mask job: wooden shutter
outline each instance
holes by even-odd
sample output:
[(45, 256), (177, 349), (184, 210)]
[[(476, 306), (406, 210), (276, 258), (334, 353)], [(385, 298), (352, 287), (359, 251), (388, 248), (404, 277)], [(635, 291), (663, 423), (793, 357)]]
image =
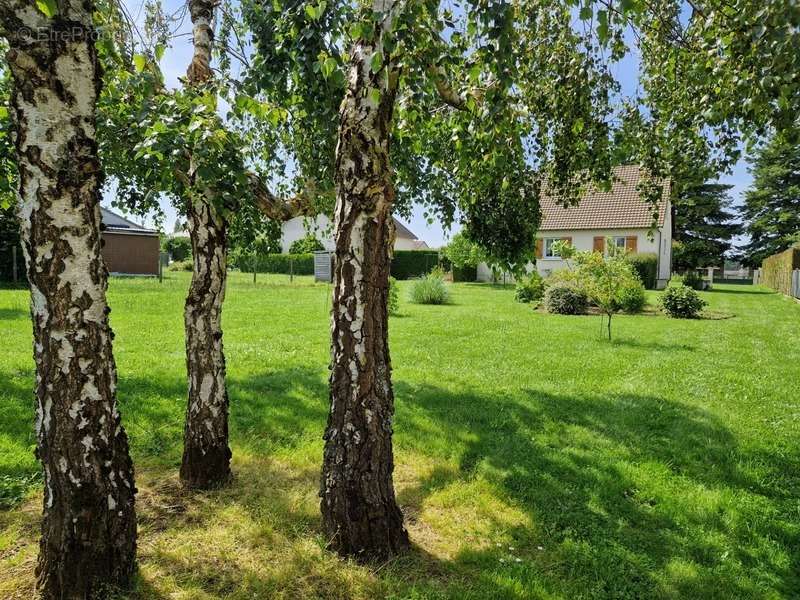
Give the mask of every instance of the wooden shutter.
[(626, 251), (634, 253), (637, 252), (637, 236), (625, 237), (625, 247)]
[(593, 251), (595, 252), (604, 253), (605, 247), (605, 238), (602, 236), (595, 236), (593, 239)]
[(542, 258), (543, 256), (543, 239), (539, 238), (537, 238), (535, 242), (535, 254), (536, 258)]

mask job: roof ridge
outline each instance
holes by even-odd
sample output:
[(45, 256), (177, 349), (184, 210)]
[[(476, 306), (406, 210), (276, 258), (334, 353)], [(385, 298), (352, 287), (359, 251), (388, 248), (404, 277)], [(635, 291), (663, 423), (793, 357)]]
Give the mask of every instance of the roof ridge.
[[(104, 226), (108, 228), (114, 228), (115, 225), (106, 223), (106, 219), (102, 219), (102, 213), (104, 212), (123, 222), (132, 228), (137, 230), (155, 232), (156, 230), (151, 229), (137, 223), (136, 223), (104, 206), (100, 205), (101, 213), (101, 218)], [(115, 226), (118, 228), (123, 228), (119, 226)]]

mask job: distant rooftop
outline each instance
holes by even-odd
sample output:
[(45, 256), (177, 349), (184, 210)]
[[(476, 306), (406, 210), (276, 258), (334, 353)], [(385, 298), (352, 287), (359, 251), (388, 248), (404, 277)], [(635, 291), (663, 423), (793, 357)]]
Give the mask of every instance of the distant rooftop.
[(121, 233), (156, 234), (156, 231), (145, 227), (127, 219), (124, 217), (102, 206), (100, 206), (101, 212), (102, 223), (105, 230)]
[(393, 217), (396, 233), (396, 237), (409, 239), (414, 240), (418, 239), (416, 235), (412, 232), (402, 223), (398, 219)]
[[(564, 207), (557, 202), (557, 198), (543, 194), (540, 203), (542, 214), (541, 230), (604, 229), (629, 228), (649, 228), (652, 224), (652, 206), (642, 199), (637, 187), (641, 178), (640, 168), (635, 165), (626, 165), (613, 168), (612, 188), (609, 192), (593, 189), (585, 193), (577, 206)], [(670, 181), (665, 181), (660, 183), (662, 191), (658, 206), (659, 212), (657, 223), (659, 227), (663, 226), (670, 193)]]

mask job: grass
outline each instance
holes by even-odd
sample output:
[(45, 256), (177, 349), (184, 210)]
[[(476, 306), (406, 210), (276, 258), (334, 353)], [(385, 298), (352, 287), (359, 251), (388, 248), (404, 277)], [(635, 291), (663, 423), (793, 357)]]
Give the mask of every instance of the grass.
[[(232, 415), (231, 430), (236, 480), (227, 490), (200, 494), (183, 493), (177, 482), (185, 397), (182, 309), (189, 274), (168, 272), (166, 282), (114, 278), (110, 290), (121, 407), (137, 469), (140, 570), (132, 599), (354, 598), (791, 598), (800, 591), (800, 345), (800, 304), (752, 286), (724, 286), (703, 295), (714, 312), (736, 315), (729, 319), (683, 321), (651, 316), (616, 316), (614, 342), (600, 339), (599, 318), (544, 315), (513, 301), (512, 287), (453, 284), (451, 305), (421, 306), (407, 303), (408, 282), (401, 282), (400, 316), (391, 318), (391, 341), (397, 402), (395, 483), (415, 548), (407, 555), (385, 565), (359, 566), (325, 552), (318, 516), (318, 473), (326, 414), (330, 288), (304, 279), (262, 275), (255, 286), (247, 275), (231, 275), (224, 321)], [(31, 330), (25, 290), (0, 290), (0, 486), (13, 508), (0, 512), (0, 598), (30, 598), (41, 499), (33, 450)]]

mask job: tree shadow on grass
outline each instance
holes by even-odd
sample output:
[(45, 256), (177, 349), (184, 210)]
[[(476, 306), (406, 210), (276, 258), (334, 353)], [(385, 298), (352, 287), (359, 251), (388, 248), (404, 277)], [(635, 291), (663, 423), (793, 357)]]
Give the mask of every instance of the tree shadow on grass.
[(30, 312), (21, 308), (0, 308), (0, 321), (7, 321), (26, 320), (30, 319)]
[(630, 338), (616, 337), (611, 340), (611, 346), (621, 346), (633, 348), (670, 352), (678, 351), (693, 352), (697, 349), (690, 344), (674, 343), (668, 343), (648, 341), (642, 341), (638, 339)]
[[(300, 367), (229, 380), (232, 409), (231, 424), (236, 478), (229, 488), (207, 494), (184, 494), (175, 484), (175, 465), (141, 475), (140, 516), (145, 574), (136, 598), (169, 598), (153, 578), (170, 577), (181, 590), (196, 589), (216, 597), (247, 597), (245, 593), (294, 597), (377, 597), (418, 593), (423, 597), (535, 597), (544, 595), (619, 598), (741, 598), (790, 593), (799, 586), (797, 560), (800, 537), (789, 510), (798, 491), (797, 468), (800, 457), (740, 450), (733, 434), (709, 412), (658, 397), (629, 394), (554, 394), (528, 388), (504, 395), (396, 381), (398, 470), (405, 478), (398, 495), (413, 536), (421, 543), (408, 556), (382, 569), (353, 569), (324, 550), (318, 515), (318, 467), (306, 468), (271, 458), (274, 450), (289, 450), (321, 437), (327, 412), (326, 370)], [(186, 388), (182, 380), (123, 378), (120, 390), (126, 422), (140, 456), (145, 453), (146, 433), (166, 424), (172, 461), (179, 456)], [(514, 558), (493, 544), (449, 540), (453, 554), (431, 556), (423, 539), (425, 527), (449, 536), (482, 518), (492, 531), (513, 541)], [(402, 460), (424, 456), (434, 468), (410, 473)], [(526, 517), (510, 525), (491, 503), (510, 507)], [(757, 478), (740, 466), (750, 460), (762, 465)], [(5, 395), (30, 398), (30, 392), (13, 386)], [(429, 506), (438, 511), (440, 522), (426, 522)], [(442, 495), (455, 490), (455, 504), (441, 504)], [(490, 506), (478, 516), (468, 513), (483, 502)], [(20, 405), (11, 421), (29, 413)]]
[[(798, 480), (785, 481), (786, 460), (770, 464), (767, 478), (751, 478), (739, 469), (741, 457), (732, 434), (708, 412), (659, 398), (627, 394), (611, 396), (550, 394), (528, 389), (519, 397), (481, 396), (468, 391), (457, 393), (432, 386), (408, 386), (401, 382), (396, 386), (402, 409), (397, 422), (416, 451), (447, 440), (457, 462), (457, 470), (439, 469), (400, 496), (417, 513), (428, 497), (455, 484), (468, 485), (477, 478), (489, 481), (500, 497), (528, 514), (531, 527), (514, 526), (511, 537), (529, 569), (518, 575), (531, 586), (540, 586), (563, 593), (604, 597), (666, 597), (729, 598), (762, 597), (765, 588), (784, 593), (798, 589), (797, 552), (800, 536), (788, 509)], [(461, 550), (454, 562), (495, 568), (501, 555), (496, 549)], [(774, 485), (782, 476), (786, 485)]]
[(730, 294), (737, 295), (759, 295), (766, 296), (776, 294), (777, 292), (773, 290), (760, 288), (740, 289), (722, 289), (718, 287), (713, 287), (709, 290), (705, 290), (705, 293), (720, 295)]

